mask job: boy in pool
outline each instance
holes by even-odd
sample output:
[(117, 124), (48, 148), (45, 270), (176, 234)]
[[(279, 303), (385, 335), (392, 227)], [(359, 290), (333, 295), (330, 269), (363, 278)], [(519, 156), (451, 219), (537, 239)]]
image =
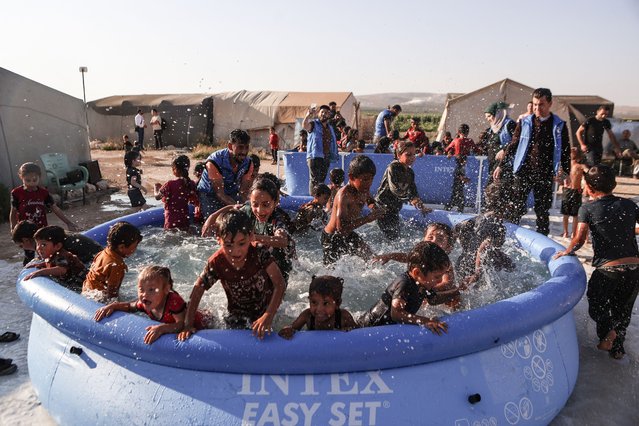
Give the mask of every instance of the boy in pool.
[[(352, 160), (349, 166), (349, 183), (339, 190), (335, 198), (329, 222), (324, 229), (321, 237), (324, 264), (331, 264), (335, 262), (344, 254), (355, 254), (367, 260), (373, 255), (370, 248), (355, 231), (358, 227), (376, 220), (385, 213), (385, 209), (375, 205), (370, 193), (370, 189), (376, 170), (374, 162), (367, 156), (359, 155)], [(364, 205), (368, 205), (372, 210), (370, 214), (366, 216), (361, 215)]]
[(554, 259), (568, 255), (575, 255), (576, 251), (585, 243), (589, 230), (592, 238), (593, 256), (592, 265), (595, 269), (588, 283), (587, 295), (589, 306), (589, 315), (596, 323), (596, 331), (600, 340), (597, 348), (608, 352), (613, 359), (622, 359), (625, 354), (624, 344), (627, 328), (630, 323), (633, 307), (639, 291), (639, 252), (634, 229), (639, 221), (639, 207), (633, 201), (615, 196), (613, 192), (616, 185), (615, 173), (610, 167), (603, 165), (595, 165), (585, 174), (586, 190), (594, 200), (590, 203), (582, 205), (579, 210), (577, 232), (566, 249), (555, 254)]
[(343, 279), (335, 276), (313, 276), (309, 289), (309, 303), (310, 307), (304, 310), (292, 324), (281, 329), (278, 335), (290, 341), (296, 331), (300, 331), (305, 325), (308, 330), (337, 330), (348, 331), (358, 326), (349, 311), (340, 307), (342, 299)]
[[(151, 344), (164, 334), (181, 332), (183, 326), (187, 305), (183, 298), (173, 290), (173, 282), (169, 268), (155, 265), (145, 267), (139, 273), (137, 286), (138, 296), (136, 300), (128, 302), (114, 302), (97, 310), (93, 319), (98, 322), (107, 317), (111, 316), (115, 311), (132, 312), (145, 312), (152, 320), (161, 322), (161, 325), (154, 325), (146, 327), (147, 332), (144, 337), (144, 343)], [(199, 330), (205, 328), (204, 321), (204, 315), (198, 311), (194, 320), (194, 327)]]
[(328, 217), (325, 209), (331, 195), (331, 190), (326, 184), (318, 184), (313, 189), (313, 200), (300, 206), (297, 213), (293, 224), (292, 231), (296, 233), (302, 233), (312, 227), (312, 222), (319, 219), (325, 227)]
[(377, 303), (370, 308), (358, 321), (362, 327), (377, 326), (391, 324), (415, 324), (425, 327), (439, 335), (443, 332), (447, 332), (447, 324), (435, 318), (424, 317), (416, 314), (426, 298), (429, 304), (436, 304), (438, 295), (434, 290), (435, 286), (440, 283), (450, 267), (451, 263), (446, 253), (434, 243), (423, 241), (416, 245), (410, 253), (407, 271), (397, 278), (388, 286)]
[(139, 243), (142, 239), (140, 232), (135, 226), (127, 222), (118, 222), (111, 227), (107, 236), (107, 247), (96, 255), (84, 281), (82, 288), (82, 295), (102, 302), (118, 297), (121, 284), (127, 269), (124, 259), (134, 253)]
[(334, 199), (336, 195), (339, 190), (343, 185), (345, 178), (344, 170), (340, 168), (333, 168), (329, 173), (329, 183), (328, 187), (331, 191), (329, 199), (326, 205), (326, 211), (329, 212), (331, 211)]
[(273, 319), (282, 300), (285, 288), (284, 279), (274, 259), (265, 249), (255, 247), (252, 243), (254, 236), (250, 218), (243, 212), (234, 209), (221, 214), (217, 219), (215, 227), (220, 248), (208, 259), (203, 271), (194, 284), (190, 297), (183, 331), (178, 336), (178, 340), (186, 340), (198, 330), (194, 326), (195, 314), (205, 291), (209, 289), (219, 280), (226, 294), (228, 315), (225, 320), (229, 328), (245, 328), (248, 322), (252, 323), (251, 330), (261, 340), (266, 332), (270, 334)]

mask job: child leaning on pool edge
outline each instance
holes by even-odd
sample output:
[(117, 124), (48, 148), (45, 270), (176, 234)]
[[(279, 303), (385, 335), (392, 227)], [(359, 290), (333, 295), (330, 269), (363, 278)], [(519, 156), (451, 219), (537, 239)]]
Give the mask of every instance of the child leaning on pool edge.
[(341, 308), (343, 284), (343, 279), (332, 276), (313, 276), (309, 288), (309, 303), (310, 307), (304, 310), (292, 324), (281, 329), (279, 335), (286, 339), (291, 339), (296, 331), (300, 331), (305, 325), (309, 331), (311, 330), (338, 330), (347, 331), (359, 327), (350, 313), (345, 309)]
[(204, 292), (209, 289), (219, 280), (226, 294), (228, 315), (225, 319), (228, 327), (235, 328), (245, 328), (247, 321), (252, 322), (253, 334), (262, 339), (265, 333), (271, 333), (273, 319), (282, 300), (285, 288), (284, 279), (273, 257), (264, 249), (253, 246), (254, 235), (249, 217), (243, 212), (236, 210), (230, 210), (217, 218), (215, 227), (220, 248), (209, 258), (206, 265), (194, 284), (189, 300), (184, 329), (178, 336), (178, 340), (185, 340), (198, 330), (193, 326), (196, 312)]
[(439, 335), (443, 332), (447, 332), (447, 324), (436, 319), (417, 315), (425, 298), (432, 305), (438, 296), (433, 288), (442, 281), (443, 276), (447, 273), (451, 263), (446, 253), (434, 243), (423, 241), (416, 245), (410, 253), (407, 271), (397, 278), (386, 289), (380, 298), (358, 321), (362, 327), (366, 327), (400, 323), (420, 325)]

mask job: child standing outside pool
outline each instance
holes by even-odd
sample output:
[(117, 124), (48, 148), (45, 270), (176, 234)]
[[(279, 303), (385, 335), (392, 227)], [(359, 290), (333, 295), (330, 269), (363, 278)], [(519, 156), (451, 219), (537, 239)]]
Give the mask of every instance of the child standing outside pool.
[[(180, 295), (173, 290), (173, 282), (170, 270), (166, 267), (154, 265), (145, 267), (139, 274), (137, 286), (138, 296), (137, 300), (126, 302), (114, 302), (97, 310), (93, 319), (98, 322), (107, 317), (111, 316), (115, 311), (132, 312), (145, 312), (150, 318), (163, 324), (146, 327), (147, 332), (144, 337), (144, 343), (151, 344), (164, 334), (175, 333), (182, 331), (187, 307), (186, 303)], [(204, 328), (204, 316), (198, 310), (194, 320), (194, 327), (199, 330)]]
[(603, 165), (595, 165), (585, 174), (586, 190), (593, 199), (591, 203), (583, 204), (579, 210), (577, 232), (566, 249), (557, 253), (554, 259), (567, 255), (574, 255), (585, 242), (589, 231), (592, 239), (593, 255), (592, 265), (595, 269), (588, 283), (587, 295), (589, 306), (589, 315), (596, 323), (596, 329), (599, 340), (597, 348), (608, 352), (613, 359), (622, 359), (625, 354), (624, 344), (627, 328), (631, 320), (632, 311), (639, 289), (639, 252), (634, 229), (639, 221), (639, 207), (633, 201), (615, 196), (613, 192), (616, 185), (615, 174), (610, 167)]
[(107, 247), (96, 255), (84, 281), (82, 289), (82, 293), (85, 297), (89, 297), (100, 301), (104, 301), (118, 297), (121, 284), (127, 269), (124, 259), (134, 253), (139, 243), (142, 239), (140, 232), (135, 226), (127, 222), (118, 222), (110, 228), (107, 237)]
[(159, 200), (162, 199), (164, 203), (164, 229), (178, 229), (184, 231), (188, 231), (190, 226), (189, 211), (189, 204), (195, 204), (198, 200), (195, 183), (189, 177), (190, 159), (185, 155), (180, 155), (173, 160), (172, 165), (172, 171), (176, 179), (169, 181), (163, 185), (156, 183), (154, 190), (155, 199)]
[(415, 246), (409, 256), (408, 269), (391, 284), (386, 289), (377, 303), (370, 308), (359, 320), (361, 326), (366, 327), (400, 323), (422, 325), (438, 335), (447, 331), (447, 324), (435, 318), (424, 317), (416, 314), (426, 298), (430, 304), (434, 304), (437, 294), (433, 289), (436, 285), (440, 283), (451, 265), (449, 258), (443, 250), (434, 243), (423, 241)]
[(446, 204), (445, 209), (450, 211), (453, 207), (457, 207), (459, 211), (463, 213), (465, 204), (464, 189), (464, 184), (470, 181), (465, 172), (467, 156), (478, 149), (473, 140), (468, 138), (469, 128), (468, 124), (461, 124), (458, 130), (457, 137), (445, 148), (445, 152), (449, 157), (454, 156), (456, 160), (456, 166), (454, 174), (452, 191), (450, 201)]
[(310, 307), (304, 310), (292, 324), (281, 329), (279, 335), (286, 339), (291, 339), (296, 331), (300, 331), (305, 325), (308, 330), (337, 330), (348, 331), (358, 326), (349, 311), (341, 308), (343, 284), (343, 279), (332, 276), (313, 276), (309, 289), (309, 303)]
[(143, 210), (146, 206), (146, 200), (142, 194), (142, 193), (146, 194), (147, 190), (141, 183), (141, 178), (142, 170), (139, 169), (142, 159), (140, 152), (136, 150), (131, 150), (133, 151), (126, 152), (124, 158), (124, 163), (126, 167), (126, 178), (128, 190), (127, 194), (130, 200), (132, 207), (139, 207)]
[[(584, 173), (588, 168), (583, 162), (583, 156), (577, 147), (571, 148), (570, 158), (571, 162), (569, 178), (564, 181), (563, 188), (563, 198), (561, 206), (561, 212), (563, 216), (563, 237), (574, 237), (577, 230), (578, 217), (577, 219), (579, 209), (582, 203), (582, 181)], [(570, 217), (573, 218), (572, 232), (569, 232), (569, 225)]]
[(272, 165), (278, 164), (277, 163), (277, 154), (279, 147), (279, 137), (277, 133), (276, 132), (274, 127), (270, 127), (269, 130), (269, 145), (271, 150), (272, 160)]
[(205, 291), (209, 289), (219, 280), (226, 294), (228, 315), (225, 319), (228, 327), (235, 328), (245, 328), (250, 321), (253, 334), (262, 339), (266, 333), (271, 333), (273, 319), (282, 300), (285, 288), (284, 279), (274, 259), (266, 250), (253, 246), (254, 235), (249, 217), (243, 212), (233, 209), (217, 217), (215, 227), (220, 248), (208, 259), (203, 271), (197, 279), (193, 287), (188, 305), (184, 329), (178, 336), (179, 340), (186, 340), (197, 330), (194, 326), (195, 314)]

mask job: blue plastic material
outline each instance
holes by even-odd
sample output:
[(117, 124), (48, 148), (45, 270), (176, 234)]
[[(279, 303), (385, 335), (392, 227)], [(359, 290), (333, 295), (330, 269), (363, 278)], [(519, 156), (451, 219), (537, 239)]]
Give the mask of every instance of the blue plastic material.
[[(547, 262), (552, 278), (531, 291), (491, 305), (446, 316), (450, 333), (438, 337), (420, 327), (398, 325), (354, 330), (350, 332), (300, 332), (290, 342), (273, 335), (259, 341), (244, 331), (210, 330), (199, 332), (186, 342), (178, 342), (174, 336), (166, 335), (150, 346), (143, 343), (144, 328), (152, 323), (151, 319), (119, 312), (97, 324), (91, 318), (100, 305), (41, 277), (22, 282), (26, 269), (18, 277), (17, 290), (22, 300), (34, 311), (28, 353), (30, 377), (42, 403), (60, 424), (188, 423), (201, 424), (440, 424), (507, 423), (547, 424), (565, 404), (577, 380), (578, 352), (572, 309), (584, 293), (586, 278), (580, 263), (574, 258), (549, 259), (560, 246), (543, 236), (511, 225), (508, 230), (530, 254)], [(122, 218), (140, 227), (162, 225), (162, 209), (155, 209)], [(436, 212), (427, 219), (451, 223), (465, 217)], [(110, 223), (90, 230), (87, 234), (103, 243)], [(304, 198), (283, 198), (284, 208), (291, 208), (303, 202)], [(403, 210), (406, 217), (422, 218), (412, 209)], [(82, 348), (82, 354), (71, 354), (71, 347)]]

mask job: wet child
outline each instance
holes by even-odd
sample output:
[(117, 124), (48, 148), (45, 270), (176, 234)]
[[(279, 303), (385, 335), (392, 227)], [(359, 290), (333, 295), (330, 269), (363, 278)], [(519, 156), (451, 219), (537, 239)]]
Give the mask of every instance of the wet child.
[[(146, 327), (147, 332), (144, 337), (144, 344), (151, 344), (164, 334), (177, 333), (183, 329), (187, 306), (183, 298), (173, 290), (173, 282), (170, 270), (162, 266), (153, 265), (144, 267), (139, 273), (137, 287), (138, 299), (128, 302), (114, 302), (97, 310), (93, 318), (97, 323), (104, 318), (109, 317), (116, 311), (129, 312), (145, 312), (152, 320), (163, 323)], [(197, 311), (192, 325), (199, 330), (205, 328), (203, 313)]]
[(38, 255), (38, 259), (28, 265), (28, 267), (38, 269), (26, 275), (24, 279), (28, 280), (36, 277), (43, 276), (51, 277), (67, 288), (77, 291), (81, 289), (82, 283), (87, 273), (86, 268), (82, 262), (75, 255), (64, 249), (64, 242), (66, 238), (65, 232), (61, 227), (55, 226), (46, 226), (35, 232), (34, 237), (36, 245), (36, 251)]
[(266, 333), (271, 333), (273, 319), (282, 300), (285, 288), (284, 280), (274, 258), (266, 250), (253, 246), (254, 235), (250, 218), (243, 212), (233, 209), (218, 216), (215, 226), (220, 247), (208, 260), (203, 271), (195, 282), (188, 305), (184, 329), (178, 336), (178, 340), (186, 340), (197, 330), (194, 326), (194, 317), (205, 290), (210, 289), (219, 279), (226, 294), (228, 315), (224, 318), (229, 328), (246, 328), (248, 322), (252, 323), (250, 327), (255, 335), (261, 340)]
[[(321, 238), (324, 264), (331, 264), (335, 262), (344, 254), (353, 254), (368, 260), (373, 254), (368, 245), (355, 231), (359, 226), (375, 221), (385, 213), (385, 208), (376, 206), (370, 194), (370, 190), (376, 170), (375, 164), (368, 156), (358, 155), (351, 162), (349, 166), (349, 182), (337, 192), (333, 205), (329, 222), (324, 229)], [(362, 216), (362, 210), (366, 204), (373, 210), (366, 216)]]
[[(561, 207), (561, 213), (563, 216), (563, 232), (562, 237), (569, 238), (576, 236), (579, 209), (582, 203), (582, 182), (584, 174), (587, 170), (587, 166), (584, 163), (583, 156), (578, 148), (572, 146), (570, 156), (571, 164), (569, 178), (564, 181), (562, 194), (563, 196)], [(569, 221), (572, 216), (572, 232), (569, 232)]]
[(183, 231), (188, 231), (190, 226), (189, 209), (189, 204), (195, 204), (198, 200), (196, 185), (189, 177), (190, 159), (185, 155), (181, 155), (172, 160), (172, 173), (177, 178), (162, 185), (156, 182), (154, 189), (154, 195), (157, 200), (163, 199), (164, 207), (164, 229), (177, 229)]
[(454, 172), (452, 189), (450, 201), (445, 206), (445, 210), (450, 210), (455, 206), (462, 214), (465, 206), (464, 185), (470, 181), (465, 172), (467, 156), (478, 149), (473, 140), (468, 138), (469, 128), (468, 124), (461, 124), (458, 130), (457, 137), (445, 148), (445, 152), (449, 158), (454, 155), (456, 162), (456, 167)]
[(341, 308), (343, 284), (343, 278), (325, 275), (327, 276), (313, 276), (309, 288), (309, 308), (305, 309), (292, 324), (281, 329), (279, 335), (286, 339), (291, 339), (296, 331), (299, 331), (306, 326), (307, 330), (335, 330), (348, 331), (358, 326), (349, 311)]
[[(96, 254), (104, 248), (98, 243), (85, 235), (78, 233), (66, 234), (62, 228), (55, 226), (49, 226), (49, 228), (59, 228), (65, 236), (63, 244), (63, 248), (78, 257), (82, 263), (86, 263), (91, 262)], [(12, 235), (12, 240), (22, 248), (25, 252), (29, 251), (35, 253), (36, 247), (36, 243), (34, 236), (38, 228), (34, 223), (25, 220), (20, 222), (13, 228)], [(33, 257), (29, 258), (25, 257), (22, 265), (26, 265)]]
[(128, 257), (134, 253), (142, 237), (138, 228), (131, 224), (123, 221), (124, 222), (118, 222), (111, 227), (107, 236), (107, 247), (96, 255), (84, 281), (82, 288), (82, 294), (87, 297), (103, 302), (118, 297), (121, 284), (127, 269), (124, 258)]
[(589, 280), (587, 294), (590, 316), (596, 323), (596, 330), (599, 340), (598, 349), (608, 351), (613, 359), (622, 359), (625, 354), (624, 344), (627, 328), (630, 323), (633, 308), (639, 289), (639, 252), (634, 229), (639, 221), (639, 207), (633, 201), (615, 196), (613, 192), (616, 185), (615, 173), (609, 166), (597, 165), (585, 172), (586, 191), (593, 198), (592, 202), (582, 205), (579, 210), (577, 232), (566, 249), (557, 253), (554, 258), (575, 254), (584, 244), (590, 231), (593, 251), (592, 265), (595, 269)]
[(139, 169), (142, 159), (140, 152), (133, 149), (132, 151), (126, 152), (124, 158), (124, 163), (126, 167), (126, 178), (128, 190), (127, 194), (130, 200), (132, 207), (138, 207), (141, 209), (146, 209), (146, 200), (142, 193), (146, 194), (147, 190), (141, 183), (142, 170)]
[(424, 214), (430, 213), (432, 209), (427, 208), (419, 196), (415, 182), (415, 176), (411, 167), (416, 159), (416, 147), (411, 141), (399, 141), (396, 150), (396, 159), (389, 164), (385, 171), (379, 188), (375, 198), (377, 204), (386, 208), (386, 213), (376, 221), (385, 236), (391, 240), (399, 239), (403, 223), (400, 217), (399, 213), (404, 203), (409, 203)]
[(332, 168), (329, 173), (329, 184), (328, 186), (331, 192), (328, 202), (326, 206), (326, 211), (329, 212), (331, 211), (333, 203), (335, 196), (339, 190), (343, 185), (345, 178), (345, 174), (343, 169), (339, 168)]
[(417, 313), (426, 299), (431, 304), (436, 304), (438, 295), (433, 288), (440, 283), (450, 266), (450, 260), (444, 251), (434, 243), (422, 241), (416, 245), (410, 253), (407, 271), (397, 278), (386, 289), (377, 303), (370, 308), (358, 321), (361, 326), (366, 327), (393, 324), (413, 324), (420, 325), (439, 335), (443, 332), (447, 332), (447, 324), (436, 319), (417, 315)]
[(329, 201), (331, 194), (331, 190), (326, 184), (320, 184), (313, 187), (312, 200), (304, 204), (298, 209), (295, 219), (293, 223), (292, 232), (297, 233), (301, 233), (306, 231), (310, 228), (317, 229), (311, 224), (315, 221), (321, 221), (322, 225), (325, 226), (328, 220), (328, 216), (325, 210)]
[(279, 147), (279, 136), (276, 132), (274, 127), (270, 127), (269, 130), (269, 145), (271, 150), (272, 160), (272, 165), (276, 165), (277, 163), (278, 157), (277, 159), (277, 154)]

